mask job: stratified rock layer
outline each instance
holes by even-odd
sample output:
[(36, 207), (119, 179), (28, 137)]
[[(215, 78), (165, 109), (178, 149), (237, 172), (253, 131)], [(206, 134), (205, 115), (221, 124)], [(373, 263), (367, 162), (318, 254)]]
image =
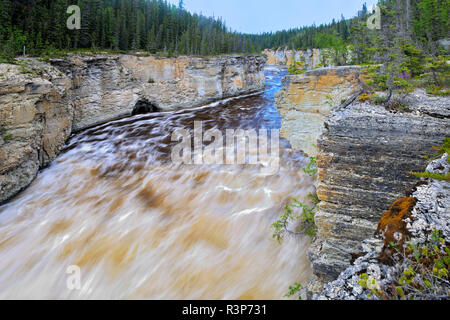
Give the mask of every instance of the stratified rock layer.
[(318, 49), (298, 50), (291, 50), (281, 49), (275, 50), (265, 49), (262, 53), (267, 56), (267, 64), (273, 65), (290, 66), (294, 64), (294, 62), (304, 62), (307, 69), (313, 69), (319, 66), (331, 65), (331, 61), (325, 58), (325, 56), (322, 51)]
[(263, 90), (265, 83), (264, 70), (265, 58), (261, 56), (228, 56), (217, 58), (199, 58), (193, 57), (163, 58), (100, 54), (91, 56), (69, 55), (66, 59), (52, 59), (47, 63), (34, 59), (21, 59), (20, 65), (0, 64), (0, 203), (9, 199), (31, 183), (39, 169), (49, 164), (57, 155), (71, 133), (88, 127), (147, 110), (172, 110), (180, 108), (192, 107), (229, 97)]
[[(326, 285), (324, 291), (313, 298), (323, 300), (345, 300), (368, 299), (369, 291), (359, 284), (360, 274), (366, 273), (374, 279), (379, 286), (389, 288), (394, 285), (399, 285), (395, 282), (406, 268), (401, 262), (393, 265), (383, 264), (380, 260), (383, 254), (383, 240), (385, 249), (387, 242), (391, 243), (387, 237), (389, 231), (387, 227), (378, 239), (374, 238), (363, 241), (363, 256), (357, 259), (354, 264), (339, 275), (338, 279)], [(411, 195), (416, 204), (409, 211), (408, 217), (401, 218), (407, 229), (398, 234), (402, 241), (409, 235), (409, 241), (419, 245), (432, 242), (432, 235), (435, 230), (439, 231), (445, 241), (450, 243), (450, 182), (430, 179), (419, 184)], [(447, 160), (449, 155), (445, 153), (441, 158), (434, 161), (426, 168), (428, 172), (447, 174), (450, 170), (450, 166)], [(429, 295), (428, 300), (434, 297)], [(377, 298), (372, 295), (372, 299)]]
[(93, 57), (81, 56), (76, 56), (70, 59), (52, 60), (52, 64), (62, 70), (71, 78), (73, 83), (70, 100), (74, 102), (75, 117), (73, 127), (75, 131), (94, 125), (131, 114), (135, 105), (140, 99), (144, 99), (161, 110), (165, 111), (202, 105), (216, 100), (257, 91), (263, 89), (265, 84), (264, 69), (265, 59), (261, 56), (226, 56), (219, 58), (204, 58), (190, 57), (168, 58), (142, 57), (127, 55), (98, 55)]
[(349, 266), (352, 254), (360, 252), (362, 241), (373, 236), (381, 216), (397, 198), (404, 196), (404, 191), (413, 186), (416, 179), (409, 171), (424, 171), (428, 161), (425, 156), (434, 154), (433, 146), (441, 145), (444, 138), (450, 136), (449, 98), (427, 97), (423, 91), (416, 91), (407, 102), (409, 112), (391, 112), (382, 107), (364, 103), (356, 103), (343, 110), (334, 108), (327, 122), (325, 131), (318, 141), (319, 152), (318, 157), (319, 174), (317, 192), (321, 202), (316, 218), (318, 229), (318, 237), (310, 249), (309, 256), (313, 266), (314, 273), (322, 283), (336, 279), (339, 274)]
[(71, 104), (66, 100), (70, 89), (70, 80), (59, 72), (50, 69), (41, 76), (30, 73), (24, 74), (19, 66), (0, 64), (0, 203), (9, 198), (31, 183), (40, 168), (47, 165), (56, 156), (70, 134), (72, 129), (73, 109)]
[(356, 66), (347, 66), (343, 67), (323, 68), (309, 71), (302, 75), (292, 75), (286, 76), (283, 80), (283, 88), (276, 96), (276, 106), (280, 113), (283, 119), (282, 124), (282, 136), (288, 138), (293, 147), (297, 150), (300, 150), (311, 156), (317, 155), (317, 140), (321, 134), (324, 128), (324, 122), (331, 112), (332, 106), (337, 104), (349, 97), (360, 89), (358, 78), (360, 67)]

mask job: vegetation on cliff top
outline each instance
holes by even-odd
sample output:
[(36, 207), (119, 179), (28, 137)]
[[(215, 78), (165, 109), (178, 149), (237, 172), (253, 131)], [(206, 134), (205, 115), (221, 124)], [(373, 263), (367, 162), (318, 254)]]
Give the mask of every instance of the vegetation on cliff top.
[(368, 298), (387, 300), (435, 300), (448, 299), (450, 295), (450, 280), (449, 276), (450, 268), (450, 245), (443, 237), (440, 231), (434, 230), (429, 241), (422, 244), (417, 244), (411, 240), (404, 246), (394, 242), (389, 245), (392, 251), (387, 262), (395, 268), (391, 286), (381, 286), (376, 279), (370, 276), (366, 273), (361, 273), (359, 283), (364, 289), (369, 290)]
[[(62, 50), (68, 51), (85, 48), (94, 50), (107, 49), (115, 52), (144, 51), (154, 54), (159, 52), (165, 55), (183, 54), (194, 55), (214, 55), (224, 53), (253, 53), (261, 51), (262, 47), (256, 47), (258, 36), (232, 32), (221, 19), (191, 13), (184, 9), (183, 0), (176, 6), (162, 0), (85, 0), (81, 1), (67, 0), (36, 0), (31, 4), (25, 1), (0, 0), (0, 56), (2, 61), (12, 61), (15, 56), (22, 53), (25, 45), (27, 53), (34, 55), (50, 54)], [(66, 12), (67, 8), (74, 4), (81, 8), (81, 30), (69, 30), (66, 26), (66, 21), (69, 16)]]
[[(409, 173), (419, 178), (428, 178), (443, 181), (450, 181), (450, 173), (440, 174), (441, 173), (427, 172), (412, 172), (412, 171)], [(438, 151), (435, 153), (434, 158), (438, 158), (444, 155), (445, 154), (450, 155), (450, 137), (445, 137), (444, 141), (442, 146), (434, 147), (434, 149)], [(447, 162), (450, 162), (448, 161), (448, 157), (447, 156)]]
[[(382, 48), (390, 50), (399, 31), (404, 39), (411, 39), (414, 44), (426, 53), (432, 53), (435, 57), (439, 52), (438, 40), (449, 37), (449, 26), (448, 11), (450, 0), (380, 0), (379, 5), (382, 9), (382, 17), (383, 27), (390, 28), (391, 17), (395, 19), (395, 26), (403, 26), (386, 33), (368, 30), (366, 22), (371, 13), (365, 4), (355, 18), (334, 20), (331, 23), (255, 35), (232, 32), (220, 18), (207, 17), (186, 11), (182, 0), (175, 6), (163, 0), (56, 0), (52, 1), (36, 0), (31, 5), (25, 1), (0, 0), (0, 56), (3, 61), (10, 61), (26, 47), (26, 52), (33, 55), (40, 55), (61, 50), (94, 49), (111, 50), (115, 52), (136, 52), (143, 51), (154, 54), (159, 53), (166, 55), (186, 54), (191, 55), (214, 55), (226, 53), (255, 53), (267, 48), (278, 48), (283, 47), (291, 49), (324, 48), (330, 49), (331, 57), (337, 65), (346, 64), (349, 52), (353, 58), (352, 63), (362, 64), (370, 62), (377, 56), (383, 60), (375, 50), (380, 44), (380, 39), (385, 42)], [(70, 30), (66, 28), (67, 8), (73, 4), (79, 5), (81, 9), (81, 30)]]
[[(394, 109), (405, 109), (406, 107), (403, 102), (404, 97), (416, 87), (427, 87), (428, 94), (445, 95), (448, 91), (450, 72), (450, 66), (447, 62), (450, 58), (447, 52), (438, 45), (439, 40), (448, 37), (448, 14), (449, 0), (423, 0), (419, 1), (405, 0), (380, 0), (378, 5), (380, 9), (381, 19), (381, 30), (370, 30), (362, 23), (360, 28), (355, 29), (355, 35), (358, 39), (355, 53), (357, 62), (365, 64), (365, 73), (363, 79), (367, 92), (386, 91), (387, 95), (383, 98), (375, 97), (371, 99), (375, 102), (382, 103)], [(395, 93), (397, 99), (391, 100)]]

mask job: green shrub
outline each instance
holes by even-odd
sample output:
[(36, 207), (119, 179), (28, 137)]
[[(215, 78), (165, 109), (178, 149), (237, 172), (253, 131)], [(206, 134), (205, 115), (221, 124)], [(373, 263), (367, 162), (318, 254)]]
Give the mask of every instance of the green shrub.
[(288, 72), (290, 74), (297, 75), (304, 74), (306, 71), (305, 63), (301, 62), (298, 62), (294, 61), (294, 62), (290, 67), (289, 65)]
[[(418, 178), (429, 178), (442, 181), (449, 181), (450, 179), (450, 173), (444, 174), (429, 172), (416, 172), (410, 171), (409, 173), (417, 177)], [(442, 146), (433, 147), (433, 149), (437, 151), (436, 152), (433, 157), (435, 159), (442, 157), (445, 153), (450, 155), (450, 137), (445, 137), (444, 141)], [(447, 161), (448, 163), (448, 159), (447, 157)]]
[(434, 147), (433, 149), (437, 150), (437, 152), (434, 156), (435, 158), (439, 158), (440, 157), (446, 153), (450, 155), (450, 138), (445, 136), (442, 146)]
[[(315, 224), (315, 219), (316, 207), (311, 207), (302, 203), (295, 199), (292, 199), (293, 203), (287, 204), (284, 208), (284, 212), (279, 219), (274, 222), (271, 227), (273, 231), (272, 237), (281, 243), (284, 238), (286, 234), (298, 235), (305, 234), (313, 238), (314, 238), (317, 232), (317, 228)], [(288, 230), (288, 224), (293, 221), (300, 221), (300, 226), (294, 231)], [(295, 209), (300, 209), (301, 211), (299, 215), (295, 215)]]
[(446, 96), (450, 95), (450, 89), (442, 87), (435, 85), (431, 85), (426, 88), (426, 90), (427, 94), (431, 95)]
[(405, 249), (397, 248), (396, 253), (391, 257), (394, 270), (393, 274), (394, 278), (390, 286), (382, 286), (374, 279), (365, 273), (360, 275), (359, 284), (369, 292), (368, 298), (373, 298), (387, 300), (425, 300), (448, 299), (450, 291), (449, 273), (450, 263), (450, 250), (449, 245), (442, 237), (442, 232), (434, 229), (430, 238), (426, 243), (419, 245), (410, 241)]
[(386, 100), (385, 98), (381, 96), (376, 95), (374, 96), (369, 99), (372, 103), (379, 105), (385, 104)]
[(303, 168), (302, 170), (311, 177), (313, 177), (317, 175), (318, 171), (317, 162), (317, 158), (315, 157), (310, 157), (310, 161), (306, 168)]
[(302, 300), (301, 295), (299, 294), (303, 288), (303, 286), (299, 283), (295, 283), (294, 285), (289, 287), (289, 292), (284, 296), (288, 298), (295, 296), (297, 293), (298, 295), (298, 300)]
[(450, 181), (450, 173), (443, 174), (428, 172), (412, 172), (411, 170), (410, 174), (411, 174), (418, 178), (428, 178), (437, 180), (442, 181)]
[(12, 134), (8, 134), (3, 137), (3, 138), (5, 142), (7, 142), (11, 140), (12, 140), (13, 136)]

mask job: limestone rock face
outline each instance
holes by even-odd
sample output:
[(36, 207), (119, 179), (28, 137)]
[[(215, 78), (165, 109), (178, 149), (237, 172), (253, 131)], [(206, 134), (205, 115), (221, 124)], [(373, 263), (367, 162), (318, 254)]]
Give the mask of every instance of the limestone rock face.
[(71, 89), (69, 95), (69, 99), (73, 103), (74, 109), (73, 130), (78, 131), (91, 126), (131, 114), (130, 109), (131, 111), (139, 98), (140, 88), (140, 84), (130, 76), (120, 64), (118, 56), (96, 55), (98, 56), (75, 56), (65, 59), (57, 59), (51, 60), (51, 64), (63, 72), (71, 81)]
[(9, 199), (31, 183), (39, 169), (49, 164), (57, 155), (71, 133), (102, 123), (133, 114), (143, 101), (152, 106), (151, 110), (171, 110), (202, 105), (220, 99), (263, 90), (265, 85), (264, 68), (265, 60), (264, 56), (226, 56), (218, 58), (201, 58), (191, 57), (169, 58), (141, 57), (126, 55), (99, 54), (90, 56), (86, 55), (69, 55), (63, 59), (52, 59), (47, 63), (34, 59), (21, 59), (21, 66), (4, 64), (0, 64), (0, 203)]
[(360, 252), (362, 241), (373, 236), (383, 212), (389, 209), (394, 200), (404, 196), (404, 192), (415, 184), (416, 178), (407, 172), (414, 171), (424, 171), (427, 166), (426, 157), (434, 153), (433, 146), (442, 145), (444, 138), (450, 136), (450, 120), (449, 115), (450, 97), (429, 97), (420, 89), (414, 93), (407, 101), (409, 112), (397, 112), (387, 111), (384, 107), (363, 103), (356, 103), (343, 110), (334, 107), (327, 122), (326, 128), (318, 141), (318, 165), (319, 169), (317, 193), (321, 201), (316, 218), (318, 229), (318, 236), (309, 253), (315, 275), (324, 282), (333, 280), (350, 265), (351, 255)]
[[(70, 87), (70, 80), (59, 72), (52, 70), (50, 65), (37, 66), (35, 70), (24, 73), (19, 66), (13, 65), (0, 64), (0, 203), (10, 198), (30, 183), (34, 178), (41, 167), (45, 166), (56, 157), (71, 132), (73, 113), (73, 108), (68, 99), (68, 91)], [(38, 77), (37, 73), (37, 69), (41, 73)]]
[(321, 65), (331, 65), (332, 63), (330, 59), (325, 57), (324, 52), (319, 49), (309, 49), (304, 51), (300, 50), (291, 50), (281, 49), (275, 50), (265, 49), (262, 53), (267, 56), (267, 64), (274, 65), (278, 65), (289, 66), (293, 65), (295, 61), (298, 62), (304, 61), (306, 65), (307, 69), (313, 69)]
[[(400, 263), (389, 265), (382, 262), (383, 249), (389, 241), (384, 232), (377, 238), (373, 238), (363, 241), (362, 256), (355, 261), (353, 265), (349, 267), (339, 275), (338, 279), (327, 284), (322, 292), (314, 297), (314, 299), (327, 300), (367, 300), (369, 291), (363, 288), (359, 283), (361, 273), (368, 273), (381, 286), (388, 288), (397, 284), (393, 281), (398, 278), (406, 267)], [(402, 221), (405, 225), (407, 230), (401, 233), (402, 238), (406, 238), (406, 232), (418, 246), (430, 242), (434, 230), (440, 231), (443, 239), (448, 243), (450, 239), (450, 182), (429, 179), (418, 184), (411, 195), (415, 202), (413, 208), (408, 210), (410, 214), (407, 219), (403, 218)], [(447, 174), (450, 170), (450, 166), (447, 160), (449, 155), (445, 153), (441, 158), (434, 161), (426, 168), (428, 172)]]
[(276, 94), (276, 106), (283, 118), (282, 125), (282, 136), (288, 139), (296, 150), (300, 150), (311, 156), (317, 156), (317, 140), (321, 134), (324, 128), (324, 122), (330, 113), (332, 106), (340, 104), (341, 100), (346, 99), (359, 90), (358, 76), (360, 68), (356, 66), (324, 68), (308, 71), (302, 75), (292, 75), (286, 76), (283, 80), (283, 89)]
[(141, 57), (129, 55), (97, 55), (92, 57), (84, 56), (76, 56), (68, 59), (52, 60), (52, 64), (62, 70), (72, 81), (71, 99), (75, 105), (75, 116), (73, 127), (75, 131), (131, 114), (136, 103), (143, 98), (164, 111), (197, 106), (211, 102), (215, 100), (262, 90), (265, 85), (264, 69), (265, 59), (261, 56), (227, 56), (220, 58), (203, 58), (189, 57), (169, 58)]

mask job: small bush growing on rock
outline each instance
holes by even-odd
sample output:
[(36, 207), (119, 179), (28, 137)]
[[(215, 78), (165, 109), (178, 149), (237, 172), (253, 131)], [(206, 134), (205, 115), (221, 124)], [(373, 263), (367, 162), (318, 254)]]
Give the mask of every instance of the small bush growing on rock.
[(426, 93), (430, 95), (445, 96), (446, 96), (450, 95), (450, 89), (434, 85), (433, 85), (426, 87)]
[(297, 75), (304, 74), (306, 71), (306, 64), (304, 59), (306, 58), (302, 57), (303, 58), (301, 62), (294, 61), (294, 62), (288, 69), (289, 74), (292, 74)]
[(412, 172), (411, 170), (410, 174), (411, 174), (418, 178), (428, 178), (437, 180), (442, 181), (450, 181), (450, 173), (442, 174), (438, 173), (426, 172)]
[(358, 100), (361, 102), (365, 102), (372, 99), (372, 98), (376, 97), (376, 94), (370, 93), (363, 93), (363, 94), (359, 96)]
[(372, 278), (366, 273), (361, 274), (358, 283), (365, 289), (369, 291), (368, 298), (388, 300), (437, 300), (450, 298), (450, 281), (449, 277), (450, 259), (450, 244), (443, 239), (440, 231), (434, 230), (430, 236), (430, 238), (425, 244), (417, 244), (410, 241), (406, 247), (396, 246), (396, 253), (391, 256), (394, 272), (390, 275), (393, 279), (391, 286), (380, 286), (376, 279)]
[[(427, 178), (434, 179), (442, 181), (450, 181), (450, 173), (445, 173), (427, 172), (429, 171), (423, 172), (416, 172), (410, 171), (409, 173), (417, 177), (418, 178)], [(445, 154), (450, 154), (450, 137), (445, 137), (444, 141), (442, 146), (437, 146), (432, 148), (438, 151), (434, 154), (434, 158), (436, 159), (441, 157)], [(448, 156), (447, 158), (447, 163), (448, 161)]]
[[(450, 139), (449, 137), (445, 137), (443, 143), (443, 145), (441, 146), (434, 147), (433, 149), (437, 150), (437, 153), (433, 156), (436, 158), (442, 157), (445, 153), (449, 154), (450, 156)], [(448, 158), (447, 161), (448, 163)]]
[(284, 296), (288, 298), (295, 296), (297, 293), (298, 295), (298, 300), (302, 300), (301, 294), (299, 293), (303, 290), (303, 286), (299, 283), (295, 283), (294, 285), (289, 287), (289, 292)]
[(370, 101), (375, 104), (378, 105), (383, 105), (386, 101), (386, 99), (385, 98), (381, 96), (375, 95), (375, 96), (370, 98)]
[(317, 163), (317, 158), (315, 157), (310, 157), (310, 161), (306, 168), (303, 168), (303, 171), (311, 177), (313, 177), (317, 174), (318, 170)]
[(3, 137), (3, 138), (5, 142), (7, 142), (11, 140), (12, 140), (13, 136), (12, 134), (8, 134)]
[[(317, 228), (315, 224), (315, 218), (316, 208), (315, 206), (311, 207), (302, 203), (295, 199), (292, 199), (293, 203), (287, 204), (284, 208), (284, 212), (281, 217), (272, 224), (273, 233), (272, 237), (281, 243), (284, 238), (286, 234), (296, 235), (300, 235), (305, 234), (313, 238), (317, 232)], [(301, 225), (294, 231), (289, 230), (288, 227), (289, 223), (294, 221), (298, 221)], [(295, 216), (294, 209), (301, 209), (301, 213), (297, 216)]]
[(377, 280), (373, 277), (368, 275), (367, 273), (364, 273), (360, 275), (360, 279), (358, 282), (363, 288), (368, 290), (371, 292), (366, 296), (368, 296), (368, 298), (375, 296), (379, 296), (383, 294), (382, 293), (380, 285)]

